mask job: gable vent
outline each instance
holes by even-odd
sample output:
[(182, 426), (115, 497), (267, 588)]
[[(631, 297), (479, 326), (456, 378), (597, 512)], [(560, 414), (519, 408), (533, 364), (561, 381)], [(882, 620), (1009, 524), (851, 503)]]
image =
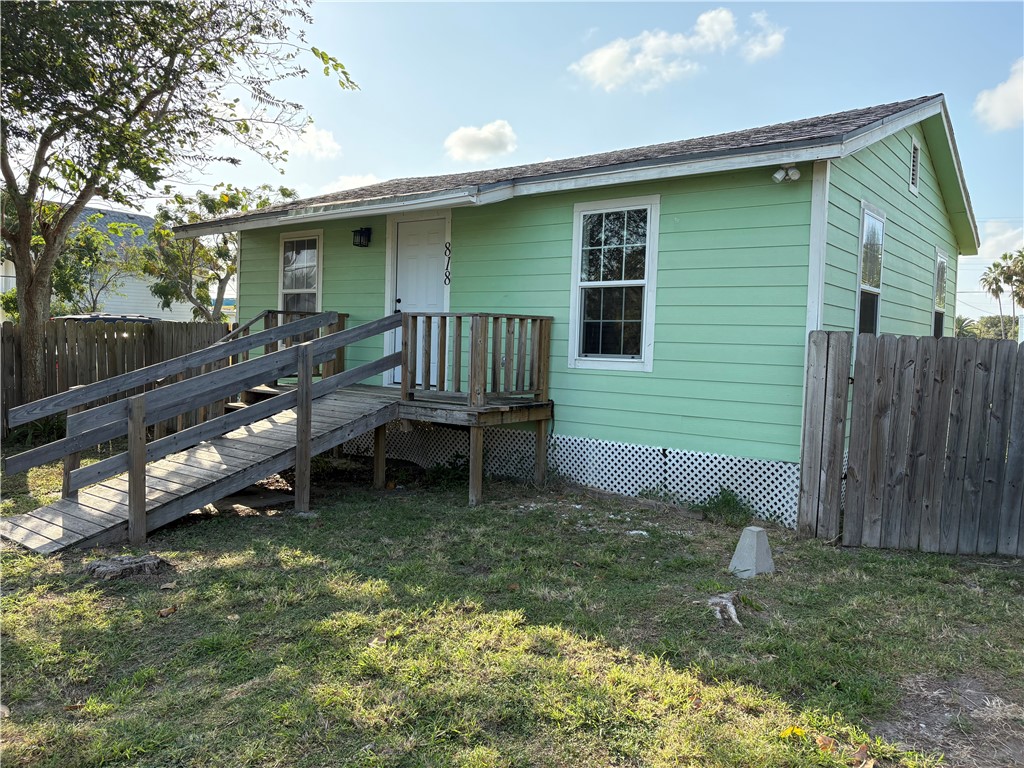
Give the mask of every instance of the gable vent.
[(910, 166), (910, 190), (915, 193), (918, 191), (920, 156), (920, 148), (915, 140), (912, 146), (912, 154)]

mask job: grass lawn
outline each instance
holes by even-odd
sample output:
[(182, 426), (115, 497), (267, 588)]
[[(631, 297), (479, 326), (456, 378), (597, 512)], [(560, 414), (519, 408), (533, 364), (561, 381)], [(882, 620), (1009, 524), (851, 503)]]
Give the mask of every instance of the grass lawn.
[[(955, 722), (968, 763), (1010, 764), (1024, 719), (1024, 568), (1019, 561), (835, 549), (769, 526), (777, 574), (742, 583), (726, 572), (739, 529), (697, 519), (674, 508), (559, 489), (536, 492), (519, 486), (488, 484), (486, 504), (468, 509), (462, 484), (429, 488), (416, 481), (380, 494), (357, 485), (320, 491), (314, 518), (279, 510), (195, 515), (152, 536), (146, 548), (174, 565), (160, 575), (100, 583), (83, 575), (84, 563), (123, 550), (77, 551), (46, 559), (3, 547), (2, 698), (12, 715), (1, 723), (3, 766), (720, 766), (926, 766), (939, 763), (925, 742), (916, 753), (867, 735), (873, 724), (899, 721), (911, 682), (930, 690), (954, 680), (976, 680), (1005, 704), (1000, 715)], [(20, 510), (19, 492), (44, 497), (60, 472), (41, 472), (30, 480), (5, 479), (4, 514)], [(740, 626), (718, 623), (705, 600), (737, 588)], [(866, 743), (868, 760), (851, 754)]]

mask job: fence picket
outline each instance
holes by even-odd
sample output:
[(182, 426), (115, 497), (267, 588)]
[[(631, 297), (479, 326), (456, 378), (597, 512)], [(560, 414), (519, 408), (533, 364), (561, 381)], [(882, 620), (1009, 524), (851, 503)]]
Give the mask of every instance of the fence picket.
[(874, 423), (870, 438), (867, 471), (867, 484), (866, 505), (862, 534), (862, 546), (877, 547), (881, 546), (885, 484), (892, 406), (892, 398), (897, 349), (896, 338), (892, 336), (883, 336), (878, 339), (874, 370), (875, 390), (872, 406), (872, 419)]
[(997, 542), (997, 554), (1009, 556), (1024, 556), (1024, 344), (1019, 344), (1016, 353), (1016, 364), (1013, 388), (1010, 395), (1011, 408), (1008, 412), (1009, 423), (1008, 427), (1007, 458), (999, 510)]
[(974, 378), (970, 403), (970, 425), (965, 456), (959, 533), (956, 551), (961, 554), (973, 554), (977, 550), (985, 450), (990, 427), (989, 411), (995, 375), (995, 353), (998, 342), (991, 340), (983, 340), (978, 342), (978, 351), (972, 374)]
[(860, 546), (862, 537), (867, 485), (867, 475), (870, 438), (873, 422), (871, 415), (872, 394), (874, 390), (873, 374), (878, 338), (872, 334), (863, 334), (858, 337), (853, 389), (853, 402), (851, 414), (843, 530), (843, 546)]
[(826, 388), (828, 333), (823, 331), (811, 332), (808, 343), (806, 388), (805, 386), (804, 424), (802, 444), (798, 512), (798, 531), (801, 536), (812, 537), (817, 536), (821, 477), (823, 472), (822, 461), (823, 428)]
[(893, 393), (889, 426), (889, 444), (885, 475), (884, 503), (882, 511), (882, 531), (880, 545), (885, 548), (899, 548), (903, 521), (910, 428), (910, 410), (914, 397), (914, 381), (917, 341), (914, 337), (902, 336), (897, 339), (896, 363), (894, 367)]
[(961, 500), (965, 469), (967, 444), (970, 427), (970, 403), (974, 379), (972, 375), (977, 351), (977, 340), (967, 339), (958, 345), (953, 374), (947, 446), (943, 464), (943, 482), (939, 534), (939, 553), (956, 553), (960, 526)]
[(916, 464), (923, 486), (920, 496), (921, 510), (920, 517), (919, 548), (924, 552), (939, 552), (943, 482), (942, 470), (945, 458), (950, 416), (950, 407), (957, 350), (957, 339), (945, 337), (937, 341), (932, 377), (929, 383), (930, 391), (923, 417), (928, 425), (924, 459)]
[(930, 421), (924, 416), (930, 404), (931, 388), (936, 342), (934, 338), (924, 337), (915, 340), (914, 367), (910, 397), (908, 401), (908, 448), (905, 459), (905, 475), (902, 489), (903, 495), (901, 501), (902, 512), (898, 541), (899, 549), (917, 549), (920, 538), (921, 505), (920, 501), (924, 490), (923, 473), (917, 471), (918, 465), (924, 463), (927, 452), (928, 425)]
[(991, 381), (991, 396), (985, 401), (992, 404), (988, 411), (987, 441), (985, 441), (981, 469), (980, 499), (978, 503), (978, 534), (975, 553), (984, 555), (996, 553), (1000, 519), (1001, 501), (1004, 484), (1014, 381), (1016, 370), (1016, 355), (1018, 344), (1012, 341), (999, 341), (994, 345)]

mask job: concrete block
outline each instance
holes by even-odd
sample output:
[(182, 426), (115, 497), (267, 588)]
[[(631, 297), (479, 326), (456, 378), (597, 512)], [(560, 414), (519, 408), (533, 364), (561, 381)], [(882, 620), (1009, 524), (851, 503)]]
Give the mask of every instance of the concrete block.
[(774, 572), (774, 566), (771, 552), (766, 532), (763, 528), (756, 526), (749, 526), (743, 530), (729, 567), (731, 573), (740, 578), (752, 578), (757, 575)]

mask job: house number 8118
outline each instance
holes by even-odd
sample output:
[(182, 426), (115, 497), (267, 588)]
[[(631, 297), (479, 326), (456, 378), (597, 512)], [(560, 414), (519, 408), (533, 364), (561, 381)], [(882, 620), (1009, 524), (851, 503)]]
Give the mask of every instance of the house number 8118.
[(444, 253), (446, 260), (444, 275), (444, 285), (448, 287), (451, 283), (450, 261), (451, 263), (451, 243), (446, 241), (444, 248)]

